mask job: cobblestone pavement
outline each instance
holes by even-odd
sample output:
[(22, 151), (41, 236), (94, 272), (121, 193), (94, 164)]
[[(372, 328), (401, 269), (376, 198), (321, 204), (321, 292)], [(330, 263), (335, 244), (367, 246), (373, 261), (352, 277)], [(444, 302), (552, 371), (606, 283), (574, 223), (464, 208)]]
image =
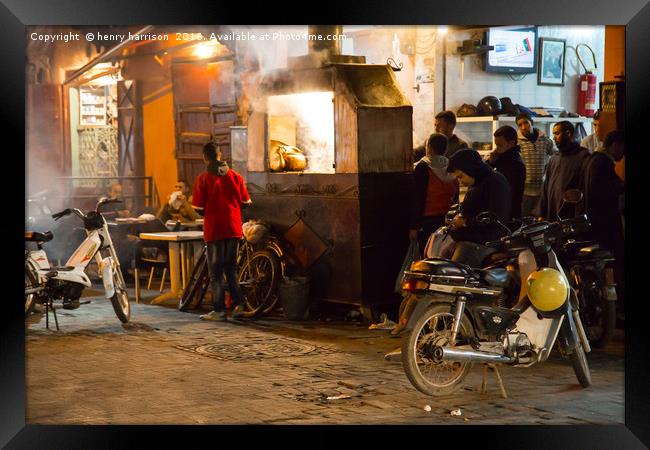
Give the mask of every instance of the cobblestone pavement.
[[(546, 424), (620, 424), (624, 422), (624, 359), (623, 336), (618, 334), (610, 347), (589, 353), (593, 386), (585, 390), (579, 386), (569, 362), (555, 355), (546, 363), (528, 368), (500, 368), (509, 398), (502, 399), (493, 373), (489, 377), (487, 394), (478, 393), (483, 369), (475, 364), (461, 390), (451, 396), (435, 398), (419, 393), (409, 384), (400, 363), (384, 361), (384, 354), (400, 346), (400, 339), (390, 337), (387, 331), (368, 330), (367, 325), (341, 322), (289, 322), (278, 317), (255, 321), (203, 322), (196, 313), (184, 313), (168, 307), (132, 303), (132, 321), (122, 326), (107, 300), (92, 297), (91, 302), (74, 311), (57, 310), (61, 331), (46, 330), (44, 314), (34, 313), (26, 323), (26, 411), (28, 424)], [(460, 417), (449, 414), (460, 407)], [(423, 409), (430, 404), (430, 413)]]

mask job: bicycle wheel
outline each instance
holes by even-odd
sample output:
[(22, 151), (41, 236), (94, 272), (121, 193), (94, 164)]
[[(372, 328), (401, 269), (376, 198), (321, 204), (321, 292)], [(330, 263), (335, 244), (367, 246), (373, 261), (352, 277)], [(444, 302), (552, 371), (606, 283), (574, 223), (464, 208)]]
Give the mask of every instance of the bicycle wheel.
[(277, 258), (267, 250), (255, 252), (244, 265), (239, 274), (239, 281), (244, 297), (244, 302), (247, 310), (246, 317), (254, 317), (260, 314), (269, 307), (270, 302), (274, 300), (274, 295), (278, 280), (279, 269)]
[(185, 311), (198, 308), (201, 304), (209, 287), (210, 283), (209, 273), (207, 261), (206, 248), (204, 247), (198, 260), (191, 274), (189, 282), (180, 299), (178, 309), (181, 311)]
[(262, 314), (266, 315), (270, 313), (278, 306), (279, 302), (279, 293), (277, 288), (280, 278), (280, 271), (281, 273), (280, 265), (280, 261), (277, 257), (275, 253), (270, 252), (272, 258), (275, 262), (276, 270), (276, 276), (274, 284), (271, 290), (271, 297), (267, 303), (267, 306), (263, 308)]

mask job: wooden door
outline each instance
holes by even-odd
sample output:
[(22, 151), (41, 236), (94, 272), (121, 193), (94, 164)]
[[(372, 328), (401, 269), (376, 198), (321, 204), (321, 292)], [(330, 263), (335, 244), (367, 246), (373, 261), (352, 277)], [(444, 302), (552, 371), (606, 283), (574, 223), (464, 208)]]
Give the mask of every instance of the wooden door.
[(221, 147), (223, 158), (231, 165), (230, 134), (229, 127), (236, 124), (233, 64), (229, 58), (210, 62), (180, 62), (172, 64), (172, 72), (177, 146), (176, 151), (178, 177), (193, 186), (194, 180), (205, 168), (202, 156), (202, 147), (211, 140)]
[(234, 74), (234, 64), (231, 59), (227, 59), (209, 63), (207, 67), (209, 79), (209, 93), (211, 112), (212, 131), (213, 141), (220, 147), (222, 154), (222, 158), (232, 165), (232, 157), (230, 127), (237, 124), (236, 111), (236, 104)]

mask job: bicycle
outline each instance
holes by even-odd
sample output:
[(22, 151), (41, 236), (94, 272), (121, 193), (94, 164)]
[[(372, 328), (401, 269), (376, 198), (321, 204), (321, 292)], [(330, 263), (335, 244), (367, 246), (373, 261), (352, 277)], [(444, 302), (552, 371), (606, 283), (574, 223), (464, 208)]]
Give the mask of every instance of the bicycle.
[[(284, 274), (285, 267), (284, 254), (276, 237), (267, 237), (257, 251), (255, 246), (242, 237), (237, 255), (238, 279), (244, 295), (244, 303), (246, 308), (245, 317), (250, 318), (269, 313), (276, 307), (279, 297), (277, 291), (279, 280)], [(179, 301), (179, 311), (185, 311), (200, 307), (210, 285), (210, 281), (207, 260), (207, 246), (204, 245), (185, 289)]]

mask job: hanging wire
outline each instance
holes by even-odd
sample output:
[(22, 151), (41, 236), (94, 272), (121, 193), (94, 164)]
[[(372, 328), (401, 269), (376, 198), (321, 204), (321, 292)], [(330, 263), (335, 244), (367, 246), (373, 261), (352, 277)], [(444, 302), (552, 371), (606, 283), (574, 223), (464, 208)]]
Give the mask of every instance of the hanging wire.
[(580, 56), (579, 51), (579, 47), (583, 46), (587, 48), (590, 51), (593, 58), (594, 67), (594, 71), (597, 67), (597, 66), (595, 54), (592, 48), (588, 45), (583, 43), (580, 43), (576, 45), (575, 50), (577, 58), (579, 62), (582, 66), (586, 74), (587, 73), (592, 72), (592, 70), (587, 70), (587, 69)]
[(519, 78), (515, 78), (512, 74), (507, 74), (510, 79), (514, 81), (520, 81), (524, 79), (529, 74), (522, 74)]

